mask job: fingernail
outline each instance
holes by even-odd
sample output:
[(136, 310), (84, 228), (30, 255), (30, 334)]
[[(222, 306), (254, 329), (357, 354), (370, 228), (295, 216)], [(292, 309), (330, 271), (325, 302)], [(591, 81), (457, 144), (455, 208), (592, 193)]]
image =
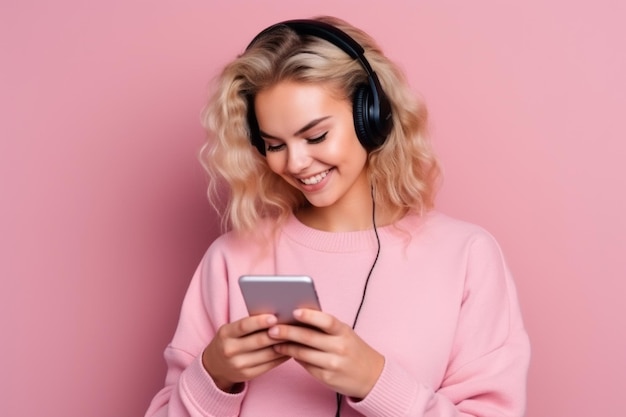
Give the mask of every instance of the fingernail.
[(272, 325), (277, 323), (277, 319), (276, 316), (270, 315), (272, 316), (268, 316), (267, 320), (267, 324)]
[(271, 327), (268, 331), (269, 335), (272, 336), (278, 336), (279, 332), (278, 328), (276, 327)]

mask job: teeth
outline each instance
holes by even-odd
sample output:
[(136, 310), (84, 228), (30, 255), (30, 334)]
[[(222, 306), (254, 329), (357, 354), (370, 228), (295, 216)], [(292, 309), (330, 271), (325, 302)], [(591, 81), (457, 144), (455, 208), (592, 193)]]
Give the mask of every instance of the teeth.
[(330, 170), (326, 171), (311, 177), (303, 179), (299, 179), (301, 182), (307, 185), (312, 185), (317, 184), (323, 180), (327, 175)]

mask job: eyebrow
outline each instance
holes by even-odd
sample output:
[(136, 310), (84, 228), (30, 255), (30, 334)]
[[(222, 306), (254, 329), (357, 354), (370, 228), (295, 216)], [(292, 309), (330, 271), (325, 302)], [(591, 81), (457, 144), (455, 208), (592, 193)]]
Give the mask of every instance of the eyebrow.
[[(325, 116), (311, 121), (294, 133), (293, 136), (298, 136), (310, 129), (314, 127), (318, 124), (327, 119), (331, 117), (332, 116)], [(278, 138), (266, 133), (259, 129), (259, 135), (265, 138), (270, 139), (280, 140), (280, 138)]]

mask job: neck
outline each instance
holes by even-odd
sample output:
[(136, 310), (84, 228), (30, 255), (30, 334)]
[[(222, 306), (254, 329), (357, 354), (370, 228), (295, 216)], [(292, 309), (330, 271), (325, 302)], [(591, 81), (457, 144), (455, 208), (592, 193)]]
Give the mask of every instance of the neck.
[[(329, 207), (323, 207), (307, 206), (300, 209), (295, 214), (299, 221), (308, 226), (319, 230), (333, 232), (343, 232), (367, 230), (372, 229), (374, 225), (372, 216), (374, 209), (373, 198), (372, 200), (371, 189), (367, 190), (367, 198), (363, 198), (355, 200), (350, 204), (336, 205)], [(388, 225), (401, 214), (397, 211), (390, 210), (382, 204), (375, 205), (375, 223), (377, 227)]]
[(343, 208), (340, 211), (336, 206), (331, 209), (308, 206), (295, 213), (296, 217), (304, 224), (315, 229), (332, 232), (341, 232), (365, 230), (372, 228), (372, 205), (370, 201), (369, 203), (359, 207)]

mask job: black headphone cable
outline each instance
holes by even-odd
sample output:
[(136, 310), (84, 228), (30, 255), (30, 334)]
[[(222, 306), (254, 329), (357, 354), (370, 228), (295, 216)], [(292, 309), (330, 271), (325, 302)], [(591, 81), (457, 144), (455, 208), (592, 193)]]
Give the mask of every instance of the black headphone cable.
[[(371, 275), (378, 260), (380, 254), (381, 246), (380, 240), (377, 229), (375, 217), (375, 207), (374, 188), (372, 185), (371, 189), (372, 205), (372, 222), (377, 244), (377, 250), (376, 255), (366, 278), (363, 289), (361, 300), (358, 308), (352, 325), (352, 329), (354, 330), (356, 326), (362, 307), (363, 307), (366, 294)], [(340, 417), (341, 413), (341, 404), (342, 406), (343, 395), (339, 393), (336, 393), (337, 406), (336, 410), (335, 417)]]

